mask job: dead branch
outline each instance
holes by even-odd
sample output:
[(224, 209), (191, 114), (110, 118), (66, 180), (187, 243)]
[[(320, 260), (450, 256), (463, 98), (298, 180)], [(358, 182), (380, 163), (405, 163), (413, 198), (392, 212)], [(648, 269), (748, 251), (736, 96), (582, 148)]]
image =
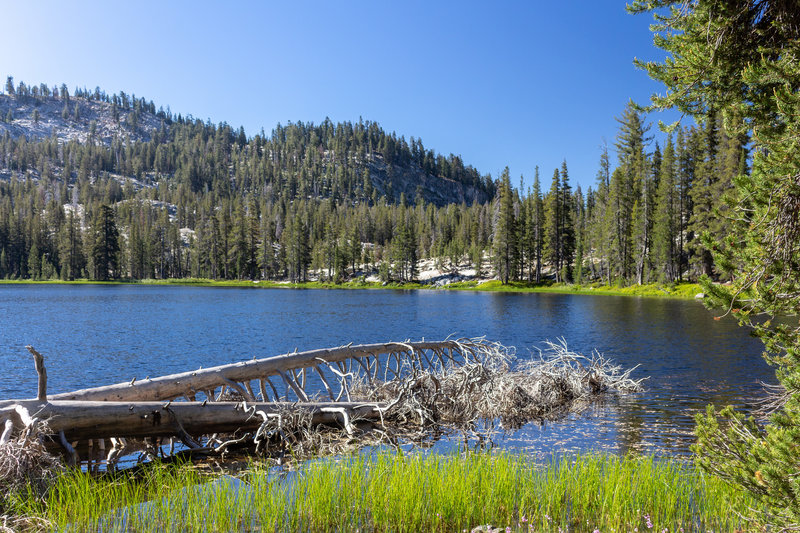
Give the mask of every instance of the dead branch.
[(40, 401), (47, 401), (47, 374), (43, 356), (31, 346), (25, 346), (32, 355), (34, 356), (35, 368), (38, 375), (38, 390), (37, 399)]

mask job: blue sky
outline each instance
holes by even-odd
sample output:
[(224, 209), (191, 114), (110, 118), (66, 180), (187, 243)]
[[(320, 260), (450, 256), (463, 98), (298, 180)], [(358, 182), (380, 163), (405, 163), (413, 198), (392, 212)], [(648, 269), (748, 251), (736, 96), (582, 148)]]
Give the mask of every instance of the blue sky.
[[(426, 2), (422, 1), (284, 2), (56, 2), (45, 0), (34, 2), (2, 2), (3, 28), (0, 32), (0, 75), (14, 75), (16, 82), (59, 84), (133, 93), (183, 114), (244, 127), (249, 136), (288, 121), (320, 122), (329, 116), (333, 121), (373, 120), (399, 135), (420, 137), (427, 148), (461, 155), (466, 163), (495, 176), (508, 164), (515, 184), (523, 173), (528, 185), (538, 164), (545, 184), (565, 157), (573, 183), (585, 188), (594, 183), (603, 138), (613, 147), (618, 117), (630, 98), (642, 103), (661, 88), (632, 66), (632, 58), (654, 59), (662, 56), (652, 45), (649, 17), (627, 15), (624, 1)], [(674, 114), (651, 119), (675, 120)]]

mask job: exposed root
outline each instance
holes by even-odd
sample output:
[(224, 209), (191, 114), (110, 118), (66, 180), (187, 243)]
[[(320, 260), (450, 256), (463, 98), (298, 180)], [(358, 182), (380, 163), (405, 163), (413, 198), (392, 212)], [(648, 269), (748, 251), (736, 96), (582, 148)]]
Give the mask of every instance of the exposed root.
[(588, 357), (570, 351), (562, 338), (558, 343), (547, 342), (545, 349), (539, 351), (538, 358), (519, 362), (502, 346), (485, 343), (476, 361), (449, 365), (439, 369), (410, 372), (406, 378), (397, 378), (371, 387), (363, 381), (353, 388), (355, 399), (364, 401), (391, 402), (384, 413), (384, 429), (395, 437), (414, 440), (435, 439), (443, 433), (458, 432), (490, 438), (497, 429), (517, 429), (529, 422), (542, 423), (559, 419), (572, 412), (581, 411), (602, 394), (638, 392), (642, 390), (641, 381), (629, 378), (633, 369), (624, 371), (597, 352)]

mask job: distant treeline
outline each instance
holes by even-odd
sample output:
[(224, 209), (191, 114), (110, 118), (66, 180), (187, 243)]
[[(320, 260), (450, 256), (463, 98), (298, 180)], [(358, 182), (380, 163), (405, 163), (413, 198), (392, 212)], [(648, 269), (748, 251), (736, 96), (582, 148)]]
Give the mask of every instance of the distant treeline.
[[(718, 117), (710, 115), (701, 127), (680, 128), (663, 146), (651, 146), (641, 116), (630, 107), (622, 113), (616, 144), (619, 160), (613, 171), (606, 148), (602, 153), (596, 188), (572, 190), (566, 163), (554, 171), (548, 191), (543, 189), (537, 168), (531, 189), (514, 188), (507, 168), (496, 180), (464, 164), (459, 156), (446, 157), (425, 148), (420, 140), (399, 138), (371, 122), (306, 124), (293, 123), (250, 137), (226, 124), (214, 125), (159, 109), (160, 128), (148, 133), (148, 141), (116, 137), (107, 145), (90, 136), (86, 142), (2, 136), (0, 145), (0, 209), (0, 278), (64, 279), (181, 278), (307, 280), (312, 269), (333, 280), (346, 280), (367, 268), (379, 270), (382, 279), (414, 280), (419, 258), (436, 257), (444, 264), (470, 262), (480, 269), (487, 255), (501, 280), (552, 278), (565, 281), (599, 280), (624, 283), (694, 279), (703, 273), (725, 278), (732, 265), (715, 265), (700, 236), (706, 231), (718, 238), (736, 229), (719, 216), (726, 211), (725, 198), (736, 175), (747, 172), (748, 139), (728, 137)], [(103, 101), (109, 109), (108, 120), (116, 120), (115, 109), (154, 114), (155, 106), (144, 99), (94, 92), (17, 85), (10, 81), (5, 90), (16, 98)], [(419, 187), (410, 195), (391, 190), (398, 176), (428, 176), (467, 187), (486, 202), (438, 204), (428, 202)]]

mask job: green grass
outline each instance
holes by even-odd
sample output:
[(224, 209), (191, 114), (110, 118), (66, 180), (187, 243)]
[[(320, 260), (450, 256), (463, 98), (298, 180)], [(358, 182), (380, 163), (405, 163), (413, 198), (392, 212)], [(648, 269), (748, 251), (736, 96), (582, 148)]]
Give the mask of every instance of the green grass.
[(731, 532), (744, 526), (735, 511), (757, 506), (746, 495), (718, 480), (703, 475), (683, 463), (644, 457), (618, 457), (610, 455), (565, 456), (541, 467), (522, 456), (508, 453), (457, 455), (398, 455), (385, 452), (342, 459), (313, 461), (304, 465), (294, 483), (282, 482), (256, 466), (242, 476), (252, 489), (250, 497), (237, 497), (232, 490), (221, 490), (213, 494), (187, 490), (184, 505), (168, 495), (209, 480), (189, 467), (155, 467), (142, 479), (96, 479), (77, 471), (64, 475), (48, 495), (45, 506), (23, 497), (16, 500), (16, 513), (48, 519), (57, 530), (96, 530), (98, 520), (125, 506), (149, 500), (156, 501), (143, 516), (131, 515), (127, 527), (134, 531), (459, 531), (488, 523), (517, 532), (540, 531), (660, 532), (697, 531)]
[(504, 285), (497, 280), (493, 280), (481, 283), (474, 281), (455, 282), (440, 288), (435, 288), (419, 283), (402, 283), (394, 282), (384, 285), (378, 282), (354, 281), (340, 283), (313, 281), (298, 283), (285, 283), (270, 281), (232, 280), (214, 280), (202, 278), (183, 278), (160, 280), (122, 280), (103, 282), (87, 280), (64, 281), (56, 280), (37, 281), (31, 280), (0, 280), (0, 284), (101, 284), (134, 285), (168, 285), (214, 287), (232, 287), (298, 289), (364, 289), (439, 290), (464, 290), (488, 292), (520, 292), (627, 296), (681, 299), (692, 299), (703, 290), (698, 284), (684, 283), (669, 285), (657, 284), (635, 285), (626, 287), (605, 285), (597, 283), (583, 285), (560, 283), (552, 283), (510, 282)]
[(479, 284), (474, 281), (460, 282), (449, 285), (445, 289), (454, 290), (470, 290), (496, 292), (532, 292), (595, 295), (631, 296), (682, 299), (692, 299), (703, 290), (698, 284), (686, 283), (667, 285), (655, 283), (651, 284), (627, 286), (610, 286), (597, 283), (584, 285), (560, 283), (547, 283), (537, 284), (529, 282), (510, 282), (504, 285), (497, 279)]

